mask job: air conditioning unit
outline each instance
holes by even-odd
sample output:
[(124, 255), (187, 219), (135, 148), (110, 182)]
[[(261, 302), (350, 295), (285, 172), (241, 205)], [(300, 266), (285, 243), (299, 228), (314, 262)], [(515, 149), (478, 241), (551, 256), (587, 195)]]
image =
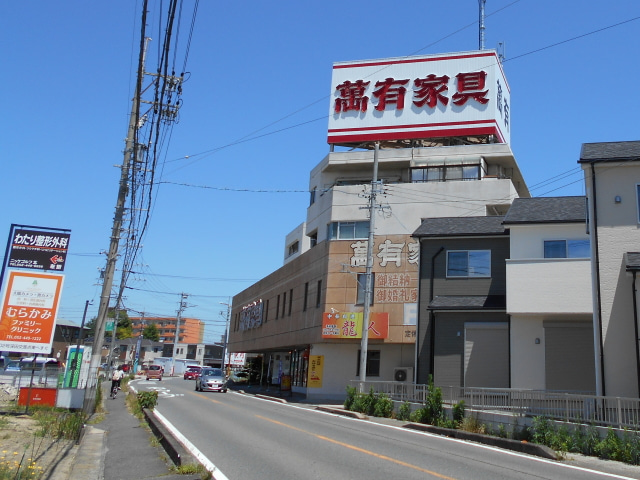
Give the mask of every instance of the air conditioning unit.
[(413, 367), (396, 367), (394, 370), (394, 375), (393, 379), (397, 382), (404, 382), (413, 383)]

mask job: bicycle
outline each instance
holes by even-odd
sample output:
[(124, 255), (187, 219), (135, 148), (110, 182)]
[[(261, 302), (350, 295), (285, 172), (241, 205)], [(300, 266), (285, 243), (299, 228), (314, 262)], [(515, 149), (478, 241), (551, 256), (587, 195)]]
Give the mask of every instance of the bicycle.
[(117, 395), (119, 389), (117, 385), (118, 384), (114, 384), (111, 391), (110, 397), (113, 399), (114, 399), (118, 396)]

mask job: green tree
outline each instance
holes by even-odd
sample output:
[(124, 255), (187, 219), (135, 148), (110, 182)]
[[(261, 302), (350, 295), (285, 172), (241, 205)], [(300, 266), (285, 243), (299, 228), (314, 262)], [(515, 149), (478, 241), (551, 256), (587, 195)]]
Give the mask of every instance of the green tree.
[(142, 334), (142, 338), (151, 340), (156, 342), (159, 341), (160, 337), (160, 333), (158, 328), (156, 324), (152, 323), (144, 327)]
[(85, 328), (84, 335), (83, 333), (84, 338), (92, 338), (95, 336), (95, 332), (97, 317), (95, 317), (86, 322), (84, 326)]
[[(122, 310), (118, 310), (116, 335), (117, 339), (124, 339), (133, 337), (133, 332), (132, 323), (126, 311)], [(116, 311), (113, 309), (111, 309), (108, 314), (108, 318), (116, 318)]]

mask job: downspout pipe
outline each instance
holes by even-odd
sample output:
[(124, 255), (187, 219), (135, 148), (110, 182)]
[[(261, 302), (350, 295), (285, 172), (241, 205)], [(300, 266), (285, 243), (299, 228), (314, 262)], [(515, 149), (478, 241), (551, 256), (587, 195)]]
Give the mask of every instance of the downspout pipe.
[[(434, 366), (435, 360), (435, 314), (433, 309), (429, 309), (429, 314), (430, 322), (429, 320), (430, 332), (430, 356), (429, 375), (433, 376), (435, 370)], [(435, 268), (435, 259), (444, 251), (445, 247), (441, 246), (439, 250), (431, 257), (431, 274), (430, 285), (429, 306), (434, 298), (434, 290)]]
[(638, 324), (637, 297), (636, 279), (637, 271), (632, 269), (633, 280), (632, 281), (633, 311), (635, 338), (636, 365), (637, 371), (637, 379), (638, 395), (640, 398), (640, 352)]
[(594, 237), (595, 263), (594, 267), (597, 299), (597, 309), (596, 313), (598, 317), (599, 353), (600, 374), (601, 392), (597, 392), (598, 395), (606, 396), (606, 390), (604, 368), (604, 356), (603, 333), (602, 318), (601, 295), (599, 252), (598, 224), (597, 211), (597, 195), (596, 186), (595, 163), (591, 163), (592, 202), (593, 208), (593, 227)]

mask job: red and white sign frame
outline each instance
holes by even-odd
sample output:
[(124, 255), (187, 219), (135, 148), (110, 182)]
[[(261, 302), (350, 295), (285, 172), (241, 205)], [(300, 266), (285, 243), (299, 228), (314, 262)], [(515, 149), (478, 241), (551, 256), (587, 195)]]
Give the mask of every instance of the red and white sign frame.
[(11, 270), (7, 281), (0, 314), (0, 350), (7, 351), (47, 354), (51, 351), (60, 297), (63, 285), (64, 276), (59, 274), (46, 274), (16, 271)]
[(495, 135), (498, 142), (509, 143), (511, 115), (510, 90), (495, 49), (424, 56), (335, 63), (333, 67), (331, 100), (327, 140), (330, 144), (440, 137)]

